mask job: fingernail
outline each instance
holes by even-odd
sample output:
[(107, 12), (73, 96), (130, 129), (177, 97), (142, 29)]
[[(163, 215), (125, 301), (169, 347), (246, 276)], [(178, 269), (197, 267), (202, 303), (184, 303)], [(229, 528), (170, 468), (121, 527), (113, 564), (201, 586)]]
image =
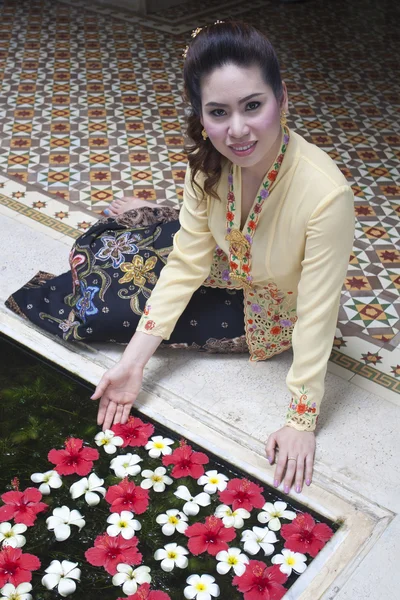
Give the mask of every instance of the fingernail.
[(109, 209), (104, 209), (103, 212), (107, 217), (109, 214)]
[(267, 458), (270, 464), (272, 464), (272, 458), (273, 457), (269, 456)]
[(289, 493), (290, 489), (290, 487), (286, 485), (284, 488), (284, 492), (287, 494)]
[(309, 486), (311, 485), (311, 480), (309, 479), (306, 480), (306, 485)]
[(296, 487), (296, 491), (297, 493), (301, 493), (301, 489), (300, 485), (297, 485)]
[(279, 481), (276, 479), (275, 478), (273, 485), (275, 486), (273, 487), (278, 487), (279, 485)]

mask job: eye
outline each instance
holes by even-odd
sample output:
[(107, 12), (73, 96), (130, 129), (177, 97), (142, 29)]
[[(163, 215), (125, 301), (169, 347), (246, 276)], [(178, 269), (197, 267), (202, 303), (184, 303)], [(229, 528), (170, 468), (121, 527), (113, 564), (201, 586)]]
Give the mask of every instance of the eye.
[(224, 115), (220, 113), (224, 113), (226, 112), (222, 109), (216, 109), (212, 111), (211, 110), (210, 115), (217, 117), (225, 116)]
[(254, 102), (249, 102), (246, 107), (246, 110), (251, 110), (249, 111), (256, 110), (261, 104), (261, 103), (256, 101), (252, 101)]

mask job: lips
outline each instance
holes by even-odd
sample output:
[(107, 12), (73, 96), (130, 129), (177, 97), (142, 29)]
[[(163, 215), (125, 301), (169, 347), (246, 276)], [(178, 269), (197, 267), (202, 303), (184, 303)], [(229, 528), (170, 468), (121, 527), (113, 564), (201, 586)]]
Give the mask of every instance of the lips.
[(245, 144), (237, 144), (229, 146), (232, 152), (237, 156), (244, 157), (242, 156), (247, 156), (253, 153), (257, 143), (257, 141), (253, 142), (252, 142)]

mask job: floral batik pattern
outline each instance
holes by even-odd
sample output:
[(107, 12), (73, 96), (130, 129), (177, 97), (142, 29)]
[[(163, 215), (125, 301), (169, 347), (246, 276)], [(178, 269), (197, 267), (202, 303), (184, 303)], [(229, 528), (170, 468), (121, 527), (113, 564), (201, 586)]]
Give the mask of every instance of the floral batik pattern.
[(312, 431), (315, 429), (318, 418), (318, 409), (317, 404), (308, 399), (309, 390), (304, 385), (298, 390), (299, 396), (297, 397), (293, 397), (290, 402), (286, 417), (286, 424), (301, 428), (301, 430)]

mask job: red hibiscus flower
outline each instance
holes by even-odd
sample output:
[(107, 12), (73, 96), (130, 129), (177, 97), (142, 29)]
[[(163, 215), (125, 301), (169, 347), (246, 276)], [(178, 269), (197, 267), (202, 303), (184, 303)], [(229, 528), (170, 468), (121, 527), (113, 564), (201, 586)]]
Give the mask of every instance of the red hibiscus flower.
[(91, 470), (93, 466), (93, 462), (99, 458), (99, 452), (95, 449), (87, 447), (83, 447), (83, 440), (76, 438), (69, 438), (65, 443), (65, 450), (58, 450), (52, 449), (48, 454), (48, 460), (56, 465), (55, 470), (61, 475), (68, 475), (76, 473), (81, 476), (87, 475)]
[(240, 508), (242, 508), (250, 512), (254, 508), (262, 508), (266, 501), (262, 494), (263, 488), (245, 479), (233, 478), (235, 479), (230, 480), (227, 487), (223, 492), (219, 492), (219, 498), (224, 504), (231, 505), (234, 511)]
[(136, 593), (127, 597), (123, 598), (119, 598), (118, 600), (171, 600), (170, 596), (164, 592), (158, 591), (150, 591), (150, 584), (146, 583), (139, 587)]
[(226, 215), (227, 220), (231, 222), (234, 220), (234, 214), (230, 211), (228, 211)]
[(118, 436), (122, 437), (124, 442), (122, 447), (131, 446), (144, 446), (148, 443), (149, 438), (154, 432), (154, 426), (149, 423), (145, 423), (139, 418), (130, 416), (126, 424), (117, 424), (112, 427), (112, 431)]
[(142, 554), (138, 552), (137, 547), (138, 540), (136, 536), (126, 541), (121, 535), (112, 537), (107, 534), (103, 534), (96, 537), (94, 547), (90, 548), (85, 552), (85, 556), (88, 562), (95, 566), (102, 566), (111, 575), (117, 574), (117, 566), (120, 562), (132, 565), (139, 565), (142, 561)]
[(281, 585), (286, 582), (288, 577), (280, 571), (279, 565), (274, 565), (268, 568), (264, 562), (254, 560), (250, 560), (246, 568), (245, 573), (241, 576), (235, 576), (233, 579), (233, 585), (237, 586), (239, 591), (244, 594), (244, 600), (280, 600), (288, 590)]
[(291, 524), (283, 525), (281, 529), (282, 536), (286, 541), (284, 547), (295, 552), (307, 553), (314, 558), (333, 535), (332, 529), (328, 525), (321, 523), (316, 525), (312, 516), (307, 513), (301, 513), (293, 520)]
[(9, 546), (5, 546), (1, 552), (0, 550), (0, 588), (1, 588), (8, 583), (12, 583), (15, 587), (24, 582), (30, 582), (32, 578), (31, 572), (40, 568), (41, 564), (38, 558), (34, 555), (27, 553), (23, 554), (21, 549)]
[(273, 170), (268, 174), (268, 178), (271, 182), (275, 181), (276, 178), (278, 174), (278, 172), (277, 170)]
[(142, 514), (147, 510), (149, 502), (149, 492), (125, 478), (117, 485), (109, 487), (105, 496), (106, 501), (111, 504), (110, 511), (119, 513), (124, 510), (127, 511), (131, 511), (137, 514)]
[(221, 519), (214, 516), (210, 516), (205, 519), (205, 524), (197, 523), (187, 528), (184, 533), (189, 538), (188, 547), (192, 554), (197, 555), (207, 552), (211, 555), (216, 556), (221, 551), (228, 550), (228, 542), (232, 541), (236, 536), (235, 528), (226, 528)]
[(47, 504), (39, 501), (42, 499), (42, 493), (37, 489), (32, 487), (27, 489), (23, 492), (17, 491), (11, 491), (4, 493), (1, 497), (5, 505), (0, 508), (0, 521), (5, 521), (14, 518), (15, 523), (23, 524), (27, 526), (33, 526), (38, 514), (48, 508)]
[(171, 473), (172, 477), (177, 478), (189, 476), (195, 479), (197, 479), (204, 474), (204, 469), (202, 465), (209, 463), (209, 458), (203, 453), (193, 451), (190, 445), (184, 444), (173, 451), (172, 455), (163, 456), (162, 461), (163, 465), (167, 466), (172, 464), (175, 465)]

